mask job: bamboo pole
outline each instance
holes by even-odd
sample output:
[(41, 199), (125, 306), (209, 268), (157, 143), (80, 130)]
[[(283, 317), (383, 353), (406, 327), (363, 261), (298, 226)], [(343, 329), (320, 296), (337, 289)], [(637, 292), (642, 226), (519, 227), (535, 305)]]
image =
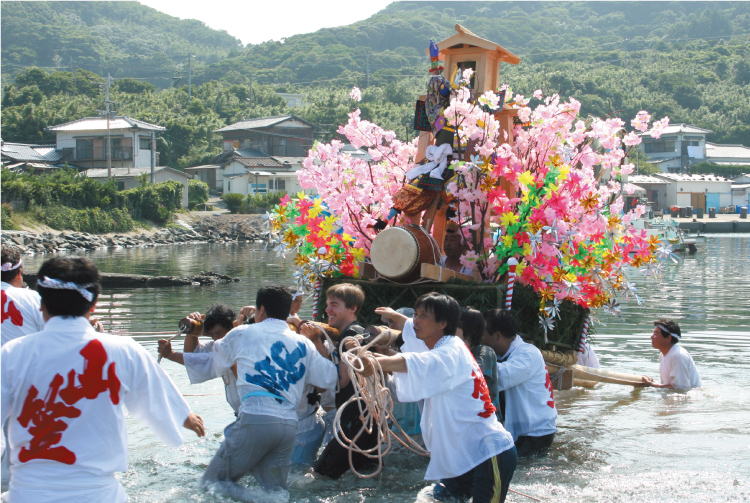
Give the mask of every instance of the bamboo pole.
[[(598, 382), (633, 386), (636, 387), (643, 387), (644, 383), (641, 376), (634, 375), (576, 365), (572, 365), (567, 368), (574, 370), (574, 379)], [(554, 373), (561, 367), (548, 363), (547, 366), (550, 373)]]

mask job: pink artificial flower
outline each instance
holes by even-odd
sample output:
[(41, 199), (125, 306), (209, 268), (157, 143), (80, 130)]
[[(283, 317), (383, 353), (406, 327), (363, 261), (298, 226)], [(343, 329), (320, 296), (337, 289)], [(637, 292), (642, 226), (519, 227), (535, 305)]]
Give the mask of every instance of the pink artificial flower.
[(648, 128), (648, 124), (651, 119), (651, 117), (649, 113), (645, 111), (640, 111), (632, 121), (631, 119), (631, 125), (636, 129), (644, 133)]
[(627, 146), (633, 146), (637, 145), (641, 143), (641, 138), (634, 132), (629, 132), (623, 139), (623, 143)]
[(543, 96), (541, 89), (537, 89), (539, 90), (534, 91), (533, 95), (535, 99), (542, 100)]
[(664, 129), (669, 125), (669, 118), (670, 117), (666, 116), (659, 121), (657, 121), (652, 124), (652, 128), (650, 133), (652, 138), (656, 139), (660, 138), (662, 134)]

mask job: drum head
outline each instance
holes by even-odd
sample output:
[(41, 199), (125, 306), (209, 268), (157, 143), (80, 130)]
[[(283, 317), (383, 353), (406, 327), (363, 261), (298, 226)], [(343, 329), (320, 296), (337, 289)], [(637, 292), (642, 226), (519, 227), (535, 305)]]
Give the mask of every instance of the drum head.
[(388, 278), (398, 278), (411, 272), (416, 264), (419, 256), (419, 250), (417, 240), (409, 230), (401, 227), (389, 227), (378, 234), (371, 244), (370, 257), (373, 265), (377, 272)]

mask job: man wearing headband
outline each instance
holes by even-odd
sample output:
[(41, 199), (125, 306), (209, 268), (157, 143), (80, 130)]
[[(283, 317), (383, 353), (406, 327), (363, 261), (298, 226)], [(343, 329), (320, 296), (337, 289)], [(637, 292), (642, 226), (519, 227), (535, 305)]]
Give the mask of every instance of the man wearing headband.
[[(244, 314), (236, 315), (233, 309), (227, 304), (215, 303), (208, 307), (205, 316), (195, 311), (187, 317), (202, 323), (202, 334), (185, 334), (182, 353), (173, 351), (170, 340), (160, 338), (158, 342), (160, 355), (174, 362), (184, 365), (191, 384), (199, 384), (218, 377), (222, 377), (225, 387), (225, 398), (237, 417), (241, 403), (237, 388), (236, 367), (220, 376), (216, 374), (213, 363), (212, 353), (214, 341), (222, 339), (229, 331), (238, 326), (245, 320)], [(212, 340), (205, 343), (200, 343), (199, 335), (210, 337)]]
[(127, 471), (127, 433), (124, 404), (131, 415), (142, 420), (171, 448), (182, 444), (181, 426), (201, 436), (205, 434), (201, 418), (193, 413), (177, 388), (148, 352), (131, 338), (96, 332), (88, 320), (100, 292), (100, 272), (88, 258), (56, 258), (45, 261), (38, 273), (38, 287), (45, 324), (43, 331), (13, 340), (1, 348), (2, 394), (2, 419), (10, 418), (9, 437), (12, 476), (6, 501), (56, 503), (86, 501), (122, 503), (129, 499), (114, 473)]
[(9, 341), (23, 336), (41, 331), (44, 326), (44, 320), (40, 308), (40, 298), (38, 293), (27, 288), (23, 288), (23, 269), (21, 256), (18, 251), (9, 247), (2, 246), (2, 309), (1, 342), (3, 346)]
[(649, 386), (660, 388), (687, 390), (701, 386), (701, 381), (694, 362), (688, 351), (678, 344), (682, 337), (680, 328), (675, 320), (662, 318), (654, 321), (655, 327), (651, 339), (652, 347), (660, 351), (659, 359), (661, 384), (657, 384), (649, 376), (643, 376), (644, 382)]

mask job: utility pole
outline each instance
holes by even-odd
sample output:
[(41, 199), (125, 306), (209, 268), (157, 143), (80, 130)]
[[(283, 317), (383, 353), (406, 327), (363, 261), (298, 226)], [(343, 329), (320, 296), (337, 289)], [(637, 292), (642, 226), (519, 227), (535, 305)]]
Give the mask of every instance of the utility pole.
[(193, 99), (192, 98), (192, 70), (191, 63), (193, 56), (194, 55), (188, 55), (189, 76), (188, 78), (189, 92), (189, 100)]
[(248, 100), (251, 108), (253, 105), (253, 77), (252, 75), (248, 78), (250, 78), (250, 82), (249, 91), (250, 91)]
[(151, 132), (150, 146), (151, 148), (151, 183), (154, 184), (155, 182), (155, 177), (156, 155), (156, 139), (155, 132), (153, 129)]
[(367, 88), (369, 88), (370, 82), (370, 75), (369, 62), (370, 56), (369, 52), (366, 56), (366, 66), (367, 84)]
[(111, 156), (110, 122), (111, 115), (110, 108), (110, 96), (111, 76), (108, 72), (106, 87), (105, 108), (106, 121), (107, 123), (107, 135), (105, 148), (107, 164), (108, 175), (108, 179), (111, 179), (112, 175)]
[(73, 63), (73, 59), (71, 54), (70, 59), (70, 65), (69, 65), (74, 77), (74, 88), (73, 93), (75, 99), (76, 96), (77, 78), (76, 69)]

